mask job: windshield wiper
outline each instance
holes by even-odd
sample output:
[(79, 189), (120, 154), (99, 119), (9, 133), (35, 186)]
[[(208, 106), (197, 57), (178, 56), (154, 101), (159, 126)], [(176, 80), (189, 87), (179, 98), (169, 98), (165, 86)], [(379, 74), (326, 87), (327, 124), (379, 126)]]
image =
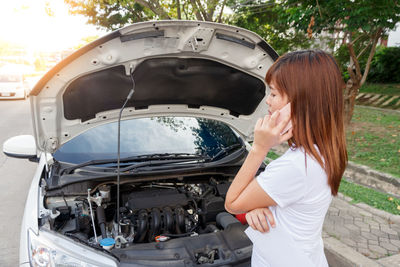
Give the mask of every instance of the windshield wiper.
[[(145, 160), (148, 162), (144, 162), (144, 166), (145, 165), (149, 164), (148, 160), (158, 160), (149, 165), (156, 164), (158, 162), (161, 164), (184, 162), (190, 160), (198, 160), (209, 159), (209, 157), (195, 154), (185, 153), (158, 153), (156, 154), (150, 154), (128, 157), (120, 159), (120, 162), (128, 162), (141, 161)], [(117, 159), (105, 159), (101, 160), (92, 160), (78, 164), (68, 168), (64, 168), (60, 171), (60, 175), (67, 174), (72, 174), (74, 170), (84, 167), (89, 166), (107, 164), (113, 163), (117, 163)], [(124, 169), (140, 164), (138, 163), (130, 166), (120, 170), (122, 171), (126, 170)], [(163, 161), (157, 161), (161, 159)]]
[(218, 158), (222, 156), (225, 156), (229, 154), (237, 148), (238, 148), (244, 149), (245, 147), (241, 144), (238, 143), (231, 145), (221, 149), (221, 150), (210, 159), (210, 161), (213, 161)]

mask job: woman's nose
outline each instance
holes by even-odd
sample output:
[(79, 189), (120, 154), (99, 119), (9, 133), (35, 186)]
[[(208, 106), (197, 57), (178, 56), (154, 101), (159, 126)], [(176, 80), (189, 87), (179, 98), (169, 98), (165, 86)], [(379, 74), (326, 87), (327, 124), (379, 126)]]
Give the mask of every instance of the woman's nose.
[(270, 105), (270, 93), (267, 97), (266, 102), (267, 105)]

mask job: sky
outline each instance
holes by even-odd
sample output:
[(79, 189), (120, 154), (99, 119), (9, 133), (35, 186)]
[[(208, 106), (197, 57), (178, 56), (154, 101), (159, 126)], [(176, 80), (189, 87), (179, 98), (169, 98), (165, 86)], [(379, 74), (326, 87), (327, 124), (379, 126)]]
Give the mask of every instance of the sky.
[(389, 32), (388, 42), (388, 46), (400, 46), (400, 23), (398, 23), (397, 26), (396, 30), (392, 31)]
[[(105, 34), (105, 31), (97, 30), (96, 26), (86, 24), (86, 17), (69, 14), (67, 5), (61, 0), (0, 0), (0, 40), (23, 46), (29, 51), (57, 51), (72, 48), (78, 44), (82, 43), (81, 38), (91, 36), (101, 36)], [(53, 15), (49, 16), (45, 9), (49, 10)]]

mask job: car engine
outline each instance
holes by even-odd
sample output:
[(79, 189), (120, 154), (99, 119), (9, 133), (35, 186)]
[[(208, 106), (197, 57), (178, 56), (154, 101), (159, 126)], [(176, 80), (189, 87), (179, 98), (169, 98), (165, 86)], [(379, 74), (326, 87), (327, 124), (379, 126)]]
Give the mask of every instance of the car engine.
[[(44, 205), (51, 213), (49, 223), (51, 229), (74, 239), (93, 246), (100, 245), (103, 249), (124, 248), (141, 243), (164, 242), (170, 239), (199, 235), (221, 231), (227, 224), (240, 222), (224, 210), (224, 200), (230, 183), (225, 180), (211, 178), (207, 181), (191, 183), (175, 181), (130, 183), (121, 184), (121, 194), (119, 214), (119, 225), (117, 221), (116, 185), (112, 183), (106, 183), (98, 184), (93, 190), (89, 189), (87, 194), (72, 195), (68, 192), (62, 192), (61, 196), (54, 195), (45, 197)], [(114, 240), (111, 245), (104, 240)]]

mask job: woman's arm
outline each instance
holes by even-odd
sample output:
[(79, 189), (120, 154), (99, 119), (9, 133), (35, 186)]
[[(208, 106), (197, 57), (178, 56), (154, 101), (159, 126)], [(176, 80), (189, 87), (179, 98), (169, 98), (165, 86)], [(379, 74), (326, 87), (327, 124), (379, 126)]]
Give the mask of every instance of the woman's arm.
[(267, 195), (254, 178), (258, 170), (268, 151), (265, 152), (253, 150), (252, 147), (244, 163), (232, 183), (228, 191), (225, 201), (225, 208), (229, 213), (236, 214), (243, 213), (256, 208), (271, 206), (276, 205), (275, 201)]
[(253, 145), (245, 161), (233, 181), (227, 193), (225, 201), (225, 209), (229, 212), (234, 214), (243, 213), (258, 208), (272, 206), (276, 205), (276, 202), (262, 189), (254, 178), (261, 164), (265, 158), (270, 148), (283, 142), (292, 137), (292, 133), (291, 130), (283, 135), (280, 134), (290, 119), (289, 116), (276, 126), (276, 120), (279, 114), (279, 111), (275, 111), (271, 116), (267, 116), (257, 121), (254, 132), (254, 140)]

